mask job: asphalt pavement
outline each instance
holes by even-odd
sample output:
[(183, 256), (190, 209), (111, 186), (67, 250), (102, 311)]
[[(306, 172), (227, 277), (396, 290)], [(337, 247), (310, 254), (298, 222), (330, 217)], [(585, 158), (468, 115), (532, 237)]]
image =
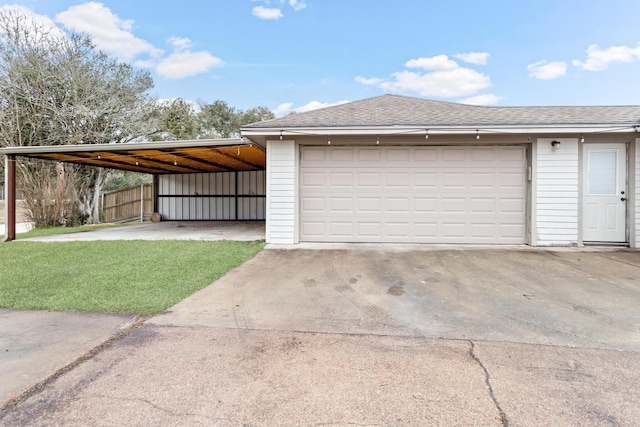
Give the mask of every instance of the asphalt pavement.
[(344, 249), (266, 249), (250, 261), (170, 309), (125, 332), (7, 406), (0, 414), (0, 425), (440, 425), (519, 426), (574, 425), (633, 426), (640, 425), (640, 255), (639, 251), (623, 250), (502, 248), (433, 249), (365, 245)]

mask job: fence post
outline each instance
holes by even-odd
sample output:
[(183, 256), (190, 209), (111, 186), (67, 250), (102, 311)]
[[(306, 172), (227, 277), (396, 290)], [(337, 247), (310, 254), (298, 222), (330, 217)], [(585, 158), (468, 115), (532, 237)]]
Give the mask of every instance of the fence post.
[(144, 222), (144, 184), (141, 184), (140, 191), (140, 199), (141, 203), (140, 204), (140, 222)]

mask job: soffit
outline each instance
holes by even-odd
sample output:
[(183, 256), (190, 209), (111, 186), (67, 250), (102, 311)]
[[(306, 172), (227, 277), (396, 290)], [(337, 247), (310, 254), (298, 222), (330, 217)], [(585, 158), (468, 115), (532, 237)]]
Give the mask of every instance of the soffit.
[(266, 154), (263, 148), (239, 139), (237, 140), (212, 140), (194, 141), (152, 142), (124, 144), (94, 144), (28, 147), (13, 147), (2, 149), (0, 153), (11, 154), (22, 157), (41, 159), (122, 170), (153, 174), (175, 174), (259, 170), (266, 169)]

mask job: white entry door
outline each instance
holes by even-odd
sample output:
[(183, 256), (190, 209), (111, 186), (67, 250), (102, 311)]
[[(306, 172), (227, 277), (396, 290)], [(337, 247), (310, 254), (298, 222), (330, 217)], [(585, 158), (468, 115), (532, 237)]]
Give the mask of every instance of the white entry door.
[(584, 144), (584, 177), (585, 191), (583, 215), (583, 242), (604, 242), (619, 243), (626, 242), (626, 200), (627, 196), (626, 179), (626, 144)]

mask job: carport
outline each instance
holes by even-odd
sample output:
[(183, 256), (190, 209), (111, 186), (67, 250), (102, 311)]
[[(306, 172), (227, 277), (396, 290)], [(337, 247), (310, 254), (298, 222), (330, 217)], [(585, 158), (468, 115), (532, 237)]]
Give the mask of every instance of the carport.
[[(264, 186), (264, 181), (255, 180), (251, 189), (247, 183), (247, 194), (243, 194), (240, 187), (242, 180), (238, 174), (254, 171), (265, 171), (266, 155), (264, 148), (244, 139), (214, 139), (206, 140), (143, 142), (116, 144), (87, 144), (48, 146), (11, 147), (0, 149), (0, 153), (5, 155), (6, 230), (4, 241), (15, 240), (16, 230), (16, 163), (20, 157), (39, 159), (152, 174), (154, 191), (153, 200), (154, 212), (157, 212), (162, 198), (172, 198), (178, 200), (211, 200), (221, 199), (226, 207), (224, 219), (237, 219), (245, 199), (254, 202), (265, 199), (264, 192), (256, 192), (254, 186)], [(187, 187), (198, 180), (183, 180), (178, 192), (177, 185), (166, 185), (168, 193), (159, 194), (160, 180), (183, 175), (201, 176), (206, 175), (212, 177), (204, 187), (200, 178), (200, 192)], [(216, 190), (224, 180), (224, 189)], [(205, 188), (206, 194), (203, 194), (201, 188)], [(256, 206), (260, 203), (246, 204)], [(235, 217), (228, 212), (235, 212)], [(215, 180), (219, 176), (224, 179)]]

